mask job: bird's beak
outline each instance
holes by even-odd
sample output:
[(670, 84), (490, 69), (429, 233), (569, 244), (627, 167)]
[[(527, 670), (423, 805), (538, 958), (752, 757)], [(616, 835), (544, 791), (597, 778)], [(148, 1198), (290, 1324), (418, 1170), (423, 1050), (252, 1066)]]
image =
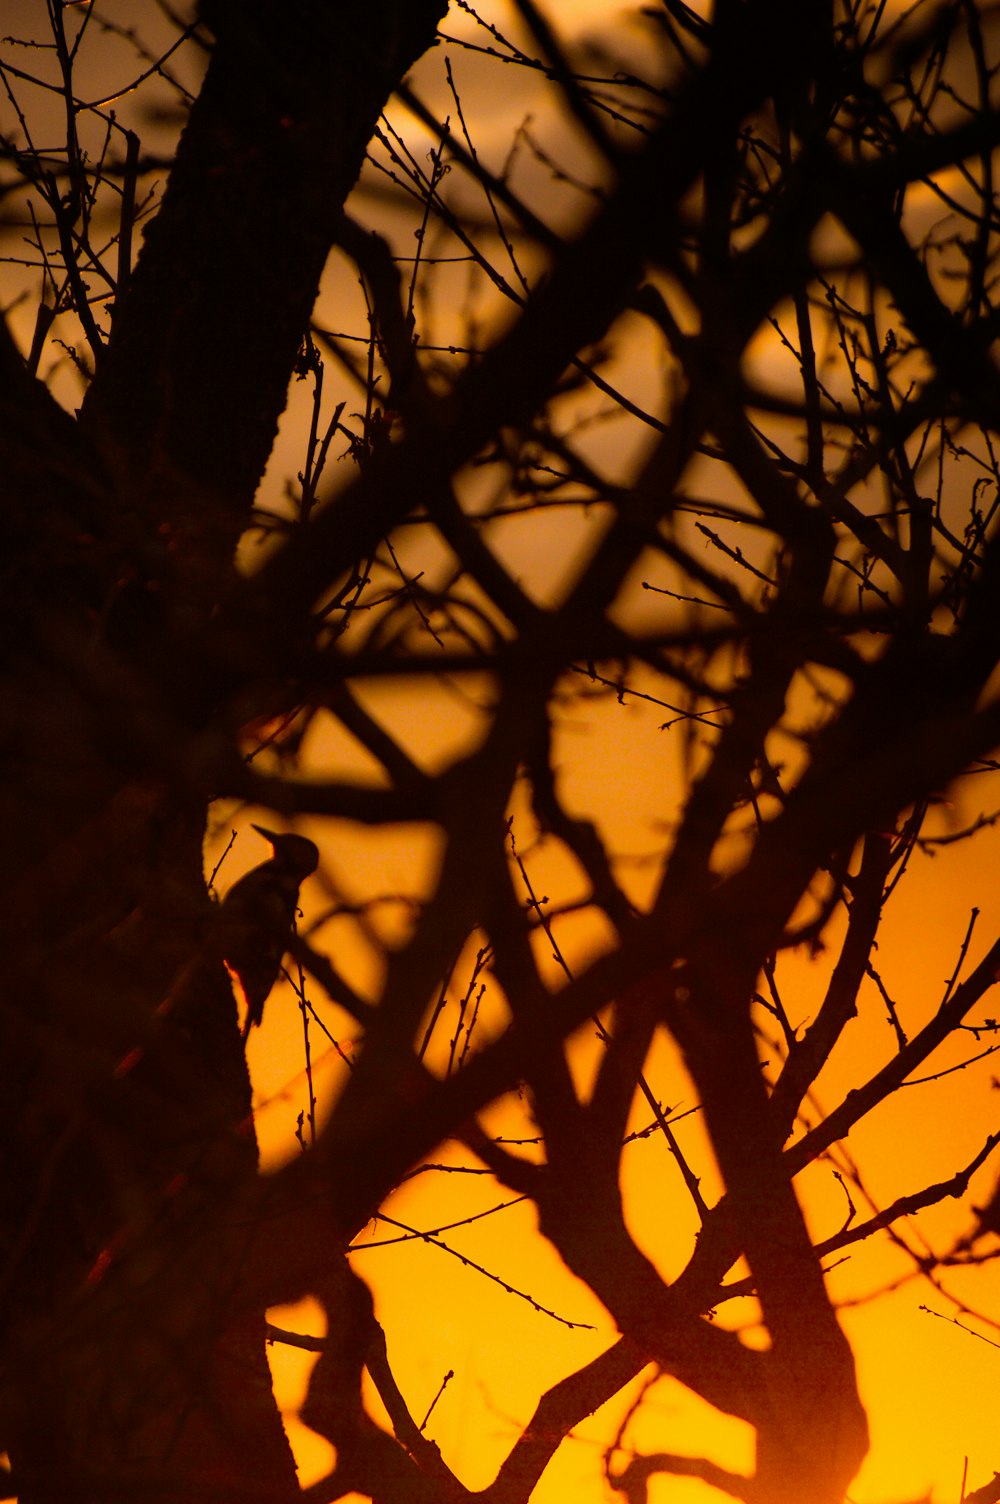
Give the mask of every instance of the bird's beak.
[(276, 833), (266, 828), (256, 824), (252, 824), (251, 828), (260, 834), (273, 846), (279, 838)]

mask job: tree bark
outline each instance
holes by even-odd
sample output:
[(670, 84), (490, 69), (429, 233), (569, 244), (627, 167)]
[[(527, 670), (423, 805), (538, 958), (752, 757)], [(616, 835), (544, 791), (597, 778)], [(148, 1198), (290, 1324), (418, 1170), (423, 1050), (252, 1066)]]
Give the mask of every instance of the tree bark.
[(23, 1504), (134, 1498), (291, 1497), (298, 1492), (293, 1461), (271, 1390), (260, 1299), (240, 1288), (248, 1229), (221, 1223), (212, 1211), (257, 1174), (249, 1086), (229, 983), (213, 944), (213, 916), (202, 874), (202, 843), (211, 788), (166, 705), (172, 633), (207, 619), (231, 587), (233, 547), (249, 516), (340, 212), (392, 87), (431, 40), (445, 4), (385, 0), (368, 5), (215, 1), (204, 10), (217, 42), (171, 175), (77, 424), (26, 373), (6, 333), (0, 349), (0, 459), (4, 459), (5, 643), (0, 727), (7, 766), (0, 794), (5, 843), (0, 883), (5, 958), (0, 1038), (4, 1202), (0, 1222), (0, 1310), (7, 1358), (0, 1382), (0, 1448), (8, 1452)]

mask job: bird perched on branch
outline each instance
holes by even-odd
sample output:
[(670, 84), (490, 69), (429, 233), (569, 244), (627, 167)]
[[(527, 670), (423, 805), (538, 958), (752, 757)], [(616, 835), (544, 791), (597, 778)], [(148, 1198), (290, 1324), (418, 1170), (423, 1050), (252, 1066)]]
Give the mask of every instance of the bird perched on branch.
[(223, 960), (242, 990), (247, 1010), (242, 1032), (244, 1043), (252, 1026), (261, 1024), (264, 1004), (280, 974), (282, 962), (293, 931), (301, 882), (316, 870), (320, 851), (310, 839), (294, 834), (278, 834), (256, 824), (253, 828), (272, 844), (273, 856), (238, 879), (227, 893), (221, 905), (220, 922)]

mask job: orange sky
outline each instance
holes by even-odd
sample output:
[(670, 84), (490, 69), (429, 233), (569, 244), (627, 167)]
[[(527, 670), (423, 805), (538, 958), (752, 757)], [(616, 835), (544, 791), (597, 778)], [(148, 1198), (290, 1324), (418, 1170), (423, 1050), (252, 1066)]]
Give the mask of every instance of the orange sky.
[[(454, 1371), (427, 1428), (466, 1484), (487, 1485), (545, 1388), (610, 1343), (614, 1332), (601, 1308), (536, 1234), (531, 1209), (522, 1204), (443, 1235), (448, 1243), (559, 1315), (596, 1330), (571, 1330), (434, 1247), (415, 1241), (363, 1249), (386, 1238), (386, 1227), (367, 1229), (353, 1263), (372, 1285), (404, 1394), (420, 1419), (450, 1369)], [(872, 1451), (850, 1494), (855, 1504), (915, 1498), (932, 1489), (935, 1504), (957, 1502), (967, 1456), (969, 1489), (986, 1482), (999, 1465), (994, 1406), (1000, 1373), (1000, 1333), (980, 1324), (971, 1336), (950, 1321), (955, 1307), (919, 1280), (877, 1300), (870, 1298), (912, 1268), (882, 1234), (857, 1247), (830, 1275), (855, 1350), (872, 1432)], [(676, 747), (661, 730), (664, 710), (635, 699), (618, 706), (613, 697), (565, 712), (557, 742), (562, 785), (575, 807), (597, 821), (621, 859), (619, 878), (640, 899), (656, 870), (641, 859), (659, 848), (678, 793)], [(877, 955), (882, 977), (912, 1029), (932, 1011), (952, 970), (973, 905), (982, 909), (968, 964), (975, 964), (1000, 926), (995, 877), (1000, 836), (987, 831), (974, 842), (920, 858), (893, 899)], [(992, 1061), (987, 1060), (931, 1085), (906, 1090), (852, 1134), (848, 1147), (881, 1204), (953, 1174), (997, 1125)], [(631, 1227), (643, 1247), (668, 1276), (684, 1265), (694, 1231), (667, 1147), (656, 1135), (626, 1150), (623, 1171)], [(434, 856), (433, 836), (417, 847), (412, 832), (371, 836), (346, 824), (311, 825), (342, 898), (425, 890), (424, 862)], [(748, 1428), (719, 1416), (672, 1381), (662, 1381), (648, 1397), (625, 1438), (635, 1449), (703, 1453), (736, 1470), (749, 1469), (752, 1453)], [(435, 685), (413, 696), (388, 684), (365, 690), (365, 700), (427, 767), (457, 754), (480, 729), (473, 688)], [(555, 592), (597, 522), (563, 515), (494, 528), (490, 543), (541, 599)], [(600, 1458), (640, 1386), (635, 1384), (565, 1442), (535, 1493), (537, 1504), (597, 1504), (608, 1497)], [(393, 1197), (389, 1213), (419, 1229), (436, 1228), (512, 1198), (489, 1177), (438, 1172), (421, 1175)], [(830, 1108), (892, 1053), (893, 1037), (872, 990), (868, 1017), (852, 1024), (838, 1058), (817, 1084), (822, 1105)], [(252, 1041), (251, 1066), (262, 1099), (271, 1099), (300, 1068), (298, 1022), (269, 1021), (268, 1031)], [(665, 377), (643, 324), (628, 324), (627, 357), (609, 372), (631, 394), (661, 394)], [(815, 1237), (827, 1236), (845, 1220), (844, 1195), (825, 1164), (800, 1177)], [(785, 994), (803, 1019), (820, 994), (829, 960), (795, 954), (780, 965)], [(376, 993), (380, 965), (368, 944), (353, 948), (341, 921), (327, 930), (339, 964), (360, 988)], [(656, 1093), (679, 1112), (695, 1103), (672, 1049), (661, 1042), (647, 1068)], [(999, 1277), (991, 1266), (945, 1277), (947, 1286), (985, 1314), (1000, 1319)], [(921, 1218), (920, 1227), (940, 1253), (971, 1228), (969, 1207), (950, 1202)], [(557, 851), (543, 848), (529, 858), (533, 883), (556, 903), (577, 881)], [(572, 966), (606, 941), (585, 916), (561, 920), (557, 937)], [(721, 1495), (698, 1481), (653, 1482), (650, 1504), (707, 1504)], [(261, 1113), (260, 1132), (268, 1153), (279, 1153), (298, 1109), (282, 1097)], [(781, 379), (781, 344), (768, 330), (753, 343), (752, 361), (773, 383)], [(487, 144), (510, 131), (510, 101), (478, 97)], [(637, 439), (619, 431), (596, 436), (597, 452), (627, 472)], [(566, 32), (607, 15), (606, 6), (565, 3), (548, 7)], [(534, 1131), (524, 1108), (509, 1103), (490, 1117), (493, 1130), (516, 1138)], [(296, 1354), (285, 1366), (275, 1353), (280, 1392), (293, 1410), (307, 1364)], [(970, 781), (962, 816), (999, 803), (991, 776)], [(334, 747), (312, 749), (326, 770), (350, 766), (351, 748), (339, 737)], [(677, 1127), (683, 1147), (699, 1155), (699, 1121), (694, 1114)], [(530, 80), (514, 99), (518, 112), (546, 109)], [(950, 1065), (984, 1047), (967, 1037), (940, 1053)], [(411, 568), (434, 569), (434, 550), (409, 540)], [(311, 1477), (328, 1460), (302, 1440), (302, 1465)], [(989, 1196), (995, 1173), (987, 1168), (972, 1185), (972, 1201)], [(745, 1301), (720, 1314), (727, 1323), (753, 1322)], [(344, 284), (331, 268), (327, 298), (335, 293), (342, 328)], [(434, 99), (433, 58), (419, 76), (426, 96)], [(398, 927), (401, 912), (387, 908), (372, 923)], [(702, 1145), (697, 1167), (710, 1184), (711, 1162)], [(515, 827), (522, 851), (531, 845), (531, 826)], [(290, 412), (282, 439), (292, 444), (298, 423)], [(434, 1156), (438, 1162), (470, 1163), (452, 1150)], [(920, 1234), (903, 1227), (911, 1246), (920, 1248)], [(635, 594), (635, 610), (648, 609), (649, 597)]]
[[(532, 1210), (523, 1204), (443, 1235), (445, 1241), (568, 1321), (593, 1324), (597, 1331), (570, 1330), (435, 1247), (413, 1241), (365, 1249), (399, 1233), (382, 1225), (365, 1229), (353, 1264), (372, 1284), (403, 1392), (421, 1418), (449, 1368), (455, 1371), (427, 1429), (469, 1486), (486, 1486), (544, 1388), (609, 1344), (614, 1332), (600, 1306), (535, 1233)], [(845, 1312), (872, 1427), (872, 1452), (850, 1495), (859, 1504), (918, 1497), (931, 1486), (938, 1504), (957, 1499), (964, 1456), (970, 1457), (970, 1488), (992, 1476), (1000, 1349), (920, 1309), (925, 1304), (949, 1319), (955, 1308), (919, 1280), (878, 1301), (868, 1298), (910, 1269), (883, 1234), (856, 1248), (830, 1278), (836, 1300), (866, 1302)], [(882, 976), (912, 1029), (927, 1016), (940, 996), (974, 904), (983, 910), (969, 957), (974, 964), (1000, 923), (1000, 902), (994, 897), (998, 837), (988, 834), (933, 859), (923, 857), (894, 899), (877, 956)], [(860, 1163), (866, 1186), (882, 1204), (948, 1176), (977, 1150), (997, 1120), (988, 1059), (942, 1081), (903, 1092), (850, 1137), (848, 1148)], [(628, 797), (606, 800), (607, 815), (620, 825), (619, 850), (647, 849), (663, 758), (652, 712), (603, 706), (586, 733), (586, 762), (624, 770), (619, 784)], [(695, 1230), (667, 1150), (657, 1135), (630, 1146), (622, 1160), (627, 1206), (635, 1237), (667, 1276), (682, 1267)], [(257, 1123), (266, 1157), (290, 1153), (295, 1118), (302, 1104), (301, 1026), (293, 998), (272, 998), (264, 1030), (252, 1036), (249, 1059), (262, 1107)], [(305, 826), (320, 841), (339, 896), (356, 901), (385, 891), (420, 894), (423, 860), (434, 851), (404, 832), (371, 840), (341, 822)], [(663, 1380), (646, 1403), (627, 1438), (639, 1450), (703, 1451), (734, 1469), (750, 1465), (749, 1432)], [(385, 1210), (418, 1230), (436, 1228), (513, 1199), (489, 1177), (438, 1171), (423, 1174), (400, 1190)], [(535, 1494), (539, 1504), (583, 1504), (603, 1498), (599, 1459), (631, 1396), (624, 1396), (588, 1423), (563, 1447)], [(837, 1068), (820, 1079), (819, 1097), (829, 1107), (889, 1056), (893, 1040), (878, 1007), (853, 1025)], [(801, 1177), (815, 1237), (826, 1237), (844, 1221), (844, 1198), (829, 1167), (815, 1166)], [(351, 947), (343, 919), (323, 932), (339, 965), (360, 988), (375, 990), (379, 967), (368, 946)], [(671, 1048), (661, 1042), (647, 1068), (660, 1099), (681, 1113), (695, 1102)], [(784, 996), (794, 1012), (806, 1014), (821, 985), (822, 963), (794, 954), (782, 966)], [(1000, 1314), (1000, 1286), (994, 1265), (945, 1283), (986, 1314)], [(970, 1227), (969, 1208), (950, 1202), (919, 1222), (939, 1252)], [(273, 1351), (282, 1401), (294, 1410), (309, 1360)], [(693, 1504), (719, 1497), (704, 1484), (674, 1480), (653, 1485), (652, 1503)], [(438, 712), (397, 699), (415, 742), (443, 737)], [(559, 925), (558, 939), (571, 964), (601, 940), (580, 920)], [(490, 1129), (517, 1138), (534, 1132), (527, 1112), (510, 1102), (490, 1116)], [(711, 1171), (694, 1114), (678, 1124), (678, 1136), (711, 1187)], [(538, 891), (556, 897), (559, 862), (540, 852), (528, 866)], [(296, 1431), (304, 1473), (322, 1472), (328, 1452)], [(347, 1069), (328, 1053), (317, 1074), (321, 1102)], [(316, 1331), (312, 1312), (276, 1316), (278, 1323)], [(351, 1034), (349, 1022), (319, 1005), (338, 1039)], [(754, 1320), (740, 1301), (720, 1315), (727, 1324)], [(989, 1195), (993, 1176), (988, 1169), (973, 1184), (973, 1201)], [(437, 1163), (475, 1164), (452, 1148), (433, 1157)], [(237, 850), (253, 861), (259, 855), (253, 835), (242, 836)], [(306, 912), (324, 902), (314, 879)], [(943, 1065), (964, 1057), (952, 1048), (941, 1052)], [(581, 1069), (594, 1045), (581, 1040)], [(979, 1325), (981, 1334), (1000, 1343), (1000, 1333)], [(903, 1224), (912, 1247), (920, 1238)]]
[[(445, 1241), (557, 1315), (594, 1330), (570, 1328), (441, 1250), (418, 1241), (370, 1246), (399, 1231), (377, 1225), (359, 1238), (354, 1267), (371, 1282), (397, 1376), (413, 1413), (422, 1418), (449, 1370), (455, 1370), (427, 1426), (446, 1458), (471, 1487), (488, 1484), (542, 1390), (609, 1344), (615, 1333), (601, 1307), (536, 1234), (531, 1209), (522, 1203), (444, 1235)], [(858, 1504), (913, 1498), (932, 1488), (935, 1504), (957, 1502), (966, 1455), (971, 1489), (1000, 1469), (995, 1413), (1000, 1367), (1000, 1333), (980, 1324), (972, 1336), (949, 1321), (954, 1307), (922, 1282), (910, 1281), (893, 1294), (844, 1309), (872, 1427), (872, 1452), (850, 1496)], [(635, 699), (619, 706), (612, 697), (565, 713), (558, 748), (570, 797), (614, 834), (622, 881), (640, 896), (653, 871), (641, 858), (663, 846), (662, 822), (678, 794), (674, 745), (660, 730), (664, 711)], [(1000, 928), (997, 833), (985, 832), (973, 842), (918, 859), (893, 901), (877, 957), (883, 978), (912, 1025), (929, 1016), (950, 973), (973, 905), (982, 910), (968, 962), (974, 965)], [(848, 1141), (872, 1192), (882, 1204), (953, 1172), (997, 1125), (994, 1066), (989, 1059), (940, 1081), (903, 1091)], [(340, 821), (303, 824), (321, 845), (324, 866), (304, 890), (305, 925), (330, 902), (425, 894), (436, 851), (434, 831), (367, 832)], [(288, 992), (273, 997), (249, 1047), (263, 1153), (268, 1164), (295, 1152), (294, 1125), (304, 1102), (300, 1017)], [(622, 1164), (628, 1211), (635, 1236), (667, 1275), (682, 1266), (693, 1232), (665, 1144), (657, 1135), (629, 1146)], [(435, 684), (411, 693), (389, 683), (364, 690), (366, 700), (430, 767), (456, 755), (481, 726), (473, 687)], [(626, 1437), (639, 1450), (701, 1451), (734, 1469), (750, 1466), (747, 1428), (722, 1419), (668, 1380), (653, 1389)], [(544, 596), (590, 540), (595, 519), (534, 519), (493, 530), (491, 543)], [(607, 1498), (600, 1458), (635, 1389), (584, 1425), (561, 1449), (534, 1495), (537, 1504), (597, 1504)], [(488, 1176), (439, 1171), (422, 1174), (402, 1188), (384, 1210), (418, 1229), (434, 1228), (513, 1199)], [(382, 967), (376, 941), (395, 942), (407, 923), (405, 907), (390, 903), (371, 911), (367, 939), (351, 919), (334, 919), (321, 932), (341, 971), (365, 994), (376, 996)], [(825, 1107), (887, 1057), (894, 1043), (877, 1005), (856, 1025), (817, 1090)], [(305, 1354), (273, 1348), (276, 1383), (307, 1483), (326, 1470), (329, 1450), (293, 1419), (311, 1361)], [(830, 1274), (838, 1301), (866, 1299), (909, 1269), (881, 1234)], [(547, 110), (536, 83), (519, 79), (517, 91), (475, 97), (476, 71), (466, 58), (457, 58), (482, 113), (483, 148), (510, 135), (512, 101), (518, 113)], [(220, 891), (266, 853), (247, 825), (263, 811), (220, 809), (205, 852), (211, 871), (236, 822), (240, 839), (219, 876)], [(294, 388), (263, 497), (279, 502), (284, 476), (300, 468), (306, 390)], [(828, 1166), (803, 1175), (803, 1192), (817, 1238), (841, 1226), (844, 1198)], [(829, 960), (796, 954), (782, 963), (783, 984), (800, 1017), (808, 1016)], [(691, 1089), (669, 1046), (660, 1042), (647, 1068), (656, 1093), (679, 1112), (694, 1105)], [(326, 280), (319, 318), (357, 327), (361, 308), (351, 279), (334, 263)], [(327, 724), (308, 747), (308, 762), (327, 773), (355, 771), (357, 748)], [(1000, 1275), (989, 1265), (945, 1282), (984, 1313), (1000, 1319)], [(576, 880), (556, 850), (542, 849), (528, 855), (532, 880), (556, 902)], [(938, 1252), (970, 1228), (970, 1209), (949, 1202), (919, 1223)], [(547, 9), (567, 34), (605, 20), (613, 9), (602, 0), (552, 0)], [(606, 939), (585, 916), (560, 922), (557, 936), (572, 967)], [(650, 1504), (707, 1504), (721, 1496), (698, 1482), (654, 1482)], [(623, 384), (664, 380), (636, 322)], [(348, 1069), (313, 1031), (321, 1108)], [(489, 1116), (492, 1130), (529, 1137), (533, 1127), (523, 1107), (510, 1102)], [(992, 776), (970, 781), (968, 812), (1000, 804)], [(311, 989), (310, 995), (336, 1037), (349, 1041), (353, 1026)], [(278, 1324), (316, 1332), (315, 1310), (271, 1313)], [(696, 1156), (703, 1155), (696, 1113), (678, 1124), (680, 1141)], [(441, 101), (439, 53), (420, 74), (427, 97)], [(777, 369), (777, 344), (765, 334), (752, 352), (772, 372)], [(65, 363), (55, 387), (68, 406), (78, 401), (72, 370)], [(433, 569), (435, 551), (411, 537), (408, 562)], [(994, 1173), (987, 1169), (972, 1185), (972, 1202), (990, 1194)], [(116, 0), (105, 9), (134, 22), (138, 0)], [(470, 1164), (447, 1146), (434, 1158), (441, 1164)], [(13, 316), (18, 335), (31, 331), (27, 308)], [(353, 395), (330, 377), (329, 403)], [(110, 54), (94, 72), (95, 88), (109, 77)], [(466, 982), (460, 968), (450, 992), (453, 1007)], [(722, 1321), (753, 1321), (752, 1311), (734, 1309)], [(526, 820), (516, 831), (526, 852), (533, 835)], [(953, 1047), (940, 1053), (950, 1065), (963, 1057)], [(968, 1056), (988, 1044), (965, 1037)], [(508, 17), (499, 0), (483, 13)], [(711, 1163), (699, 1157), (699, 1168), (710, 1184)], [(581, 1071), (592, 1043), (580, 1041)], [(980, 1018), (1000, 1008), (987, 997)]]

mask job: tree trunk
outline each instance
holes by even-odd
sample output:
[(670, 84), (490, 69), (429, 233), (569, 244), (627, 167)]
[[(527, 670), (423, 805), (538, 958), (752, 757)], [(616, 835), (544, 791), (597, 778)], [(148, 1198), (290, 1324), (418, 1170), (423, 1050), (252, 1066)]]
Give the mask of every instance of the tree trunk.
[[(210, 785), (190, 738), (210, 727), (214, 705), (200, 706), (200, 724), (178, 722), (171, 642), (205, 622), (230, 589), (233, 546), (248, 519), (340, 212), (390, 90), (432, 38), (443, 2), (365, 5), (215, 1), (203, 7), (217, 43), (164, 196), (77, 425), (27, 376), (8, 338), (1, 345), (0, 461), (4, 462), (5, 642), (0, 729), (6, 764), (0, 795), (4, 850), (0, 872), (5, 957), (0, 1039), (5, 1194), (0, 1222), (0, 1296), (7, 1363), (0, 1386), (0, 1449), (8, 1452), (24, 1504), (113, 1498), (288, 1497), (297, 1492), (293, 1459), (272, 1396), (260, 1299), (241, 1287), (241, 1262), (252, 1228), (220, 1225), (212, 1210), (257, 1173), (249, 1087), (229, 981), (218, 957), (201, 860)], [(218, 726), (207, 739), (220, 748), (234, 728)]]

